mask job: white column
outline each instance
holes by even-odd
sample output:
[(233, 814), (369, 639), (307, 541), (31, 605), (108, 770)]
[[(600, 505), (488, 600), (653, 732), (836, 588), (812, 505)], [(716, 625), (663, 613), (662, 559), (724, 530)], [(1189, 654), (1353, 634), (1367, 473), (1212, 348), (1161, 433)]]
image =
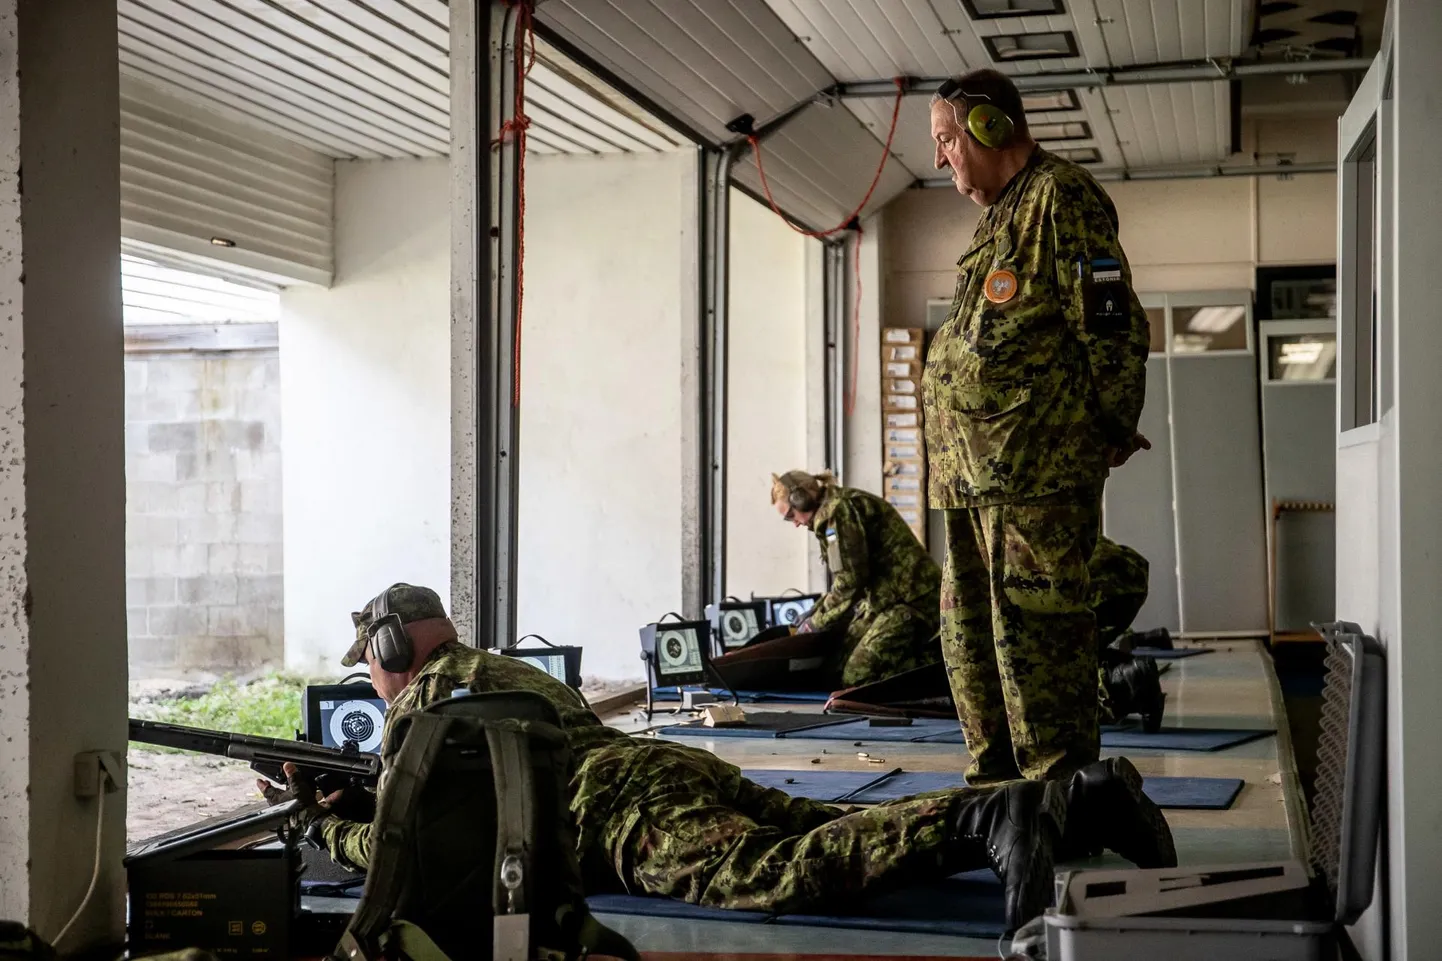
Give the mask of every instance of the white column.
[[(0, 916), (24, 920), (52, 938), (83, 900), (96, 854), (97, 800), (74, 797), (74, 755), (85, 750), (111, 750), (124, 757), (127, 670), (124, 583), (123, 351), (119, 275), (119, 186), (116, 4), (113, 0), (0, 0), (0, 377), (0, 747)], [(101, 839), (102, 873), (90, 905), (64, 943), (68, 949), (122, 933), (123, 792), (106, 795)]]

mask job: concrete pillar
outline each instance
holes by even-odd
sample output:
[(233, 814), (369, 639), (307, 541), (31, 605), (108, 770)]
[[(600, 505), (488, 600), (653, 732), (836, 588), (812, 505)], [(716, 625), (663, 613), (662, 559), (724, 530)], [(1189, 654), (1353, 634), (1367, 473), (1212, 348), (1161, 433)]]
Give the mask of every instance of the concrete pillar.
[[(97, 799), (75, 797), (73, 759), (78, 751), (126, 749), (126, 629), (124, 599), (123, 349), (119, 271), (119, 187), (116, 3), (112, 0), (0, 0), (0, 917), (22, 919), (52, 938), (83, 900), (96, 854)], [(123, 931), (121, 858), (124, 842), (124, 793), (106, 795), (100, 847), (102, 872), (89, 906), (64, 943), (70, 949)]]

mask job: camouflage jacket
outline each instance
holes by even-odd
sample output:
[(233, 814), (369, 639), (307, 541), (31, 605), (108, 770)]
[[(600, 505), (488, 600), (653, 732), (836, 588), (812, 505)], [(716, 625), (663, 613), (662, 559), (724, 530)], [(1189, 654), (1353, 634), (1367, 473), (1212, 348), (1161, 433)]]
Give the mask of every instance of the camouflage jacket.
[(1113, 204), (1093, 178), (1078, 166), (1037, 147), (1029, 161), (981, 217), (970, 245), (958, 263), (958, 278), (951, 312), (929, 348), (922, 383), (931, 508), (945, 509), (997, 504), (1103, 484), (1108, 472), (1106, 447), (1130, 442), (1143, 405), (1149, 340), (1146, 314), (1132, 290), (1129, 267), (1118, 240), (1118, 220)]
[(862, 610), (872, 614), (899, 604), (919, 603), (935, 608), (940, 584), (940, 569), (893, 506), (876, 495), (857, 489), (829, 485), (822, 503), (810, 522), (832, 580), (831, 589), (820, 601), (807, 620), (814, 631), (842, 628)]
[[(577, 691), (531, 665), (508, 657), (452, 643), (440, 646), (397, 698), (388, 706), (382, 743), (382, 758), (388, 758), (393, 748), (389, 740), (397, 718), (450, 697), (456, 689), (467, 688), (476, 692), (516, 690), (536, 691), (552, 702), (557, 709), (578, 769), (571, 786), (574, 811), (578, 794), (583, 802), (591, 795), (603, 789), (583, 777), (589, 758), (601, 748), (611, 746), (625, 751), (634, 745), (624, 733), (604, 725)], [(371, 845), (371, 824), (329, 817), (322, 821), (321, 831), (330, 854), (337, 862), (362, 870), (369, 864)]]
[(1110, 600), (1125, 596), (1140, 596), (1145, 598), (1149, 589), (1149, 562), (1133, 548), (1118, 543), (1104, 536), (1099, 536), (1089, 565), (1090, 585), (1093, 607)]

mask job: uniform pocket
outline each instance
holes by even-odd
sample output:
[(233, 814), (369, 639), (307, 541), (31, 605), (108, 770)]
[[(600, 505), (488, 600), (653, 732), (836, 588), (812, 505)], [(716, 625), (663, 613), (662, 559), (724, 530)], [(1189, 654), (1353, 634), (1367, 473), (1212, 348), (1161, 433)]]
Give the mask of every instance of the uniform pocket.
[(1031, 388), (1029, 384), (946, 386), (937, 390), (939, 404), (971, 419), (979, 421), (994, 421), (1017, 411), (1030, 401)]
[(934, 383), (929, 407), (928, 458), (962, 483), (962, 489), (973, 495), (1000, 493), (1014, 489), (1025, 474), (1027, 424), (1029, 420), (1030, 384), (1010, 384), (956, 386)]

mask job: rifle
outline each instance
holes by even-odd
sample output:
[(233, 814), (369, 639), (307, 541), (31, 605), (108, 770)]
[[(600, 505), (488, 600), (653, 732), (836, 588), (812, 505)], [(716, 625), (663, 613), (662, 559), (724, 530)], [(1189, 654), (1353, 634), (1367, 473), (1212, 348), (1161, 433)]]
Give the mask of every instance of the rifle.
[(338, 775), (368, 787), (376, 787), (382, 765), (378, 755), (360, 752), (355, 742), (348, 740), (342, 750), (309, 743), (245, 735), (129, 718), (129, 741), (149, 744), (249, 761), (252, 769), (275, 783), (286, 784), (283, 766), (287, 761), (313, 776), (321, 790), (326, 793), (336, 788), (321, 783), (322, 779), (333, 782)]

